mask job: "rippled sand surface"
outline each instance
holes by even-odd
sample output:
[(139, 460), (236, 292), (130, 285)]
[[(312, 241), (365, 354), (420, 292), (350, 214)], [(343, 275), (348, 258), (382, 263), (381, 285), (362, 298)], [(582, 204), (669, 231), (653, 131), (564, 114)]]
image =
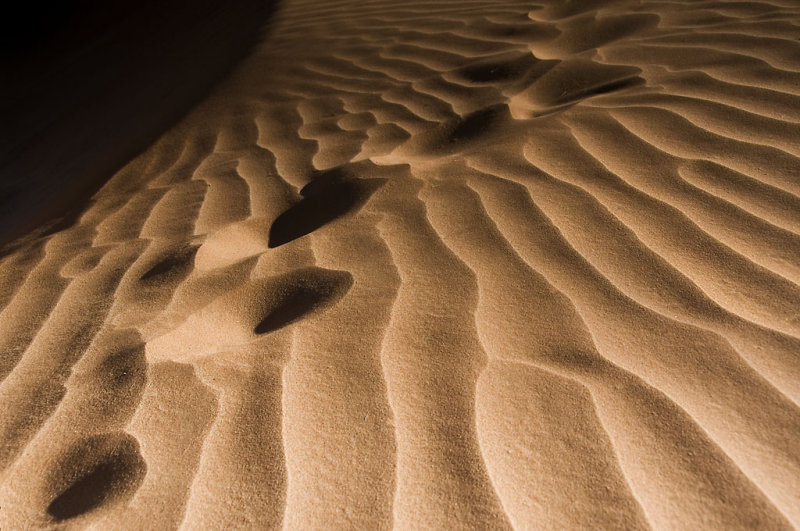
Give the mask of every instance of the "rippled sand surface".
[(284, 1), (257, 48), (214, 93), (108, 181), (74, 225), (19, 246), (0, 261), (0, 528), (195, 529), (263, 528), (610, 529), (792, 528), (800, 523), (800, 7), (794, 0), (762, 2), (625, 0)]

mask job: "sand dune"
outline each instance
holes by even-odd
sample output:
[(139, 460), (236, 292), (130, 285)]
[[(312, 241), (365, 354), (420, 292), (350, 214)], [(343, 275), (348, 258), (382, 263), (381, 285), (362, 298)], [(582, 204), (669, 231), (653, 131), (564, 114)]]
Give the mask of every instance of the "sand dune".
[(285, 0), (261, 43), (206, 100), (106, 182), (76, 222), (50, 235), (15, 242), (0, 261), (0, 528), (433, 528), (659, 528), (790, 528), (800, 526), (800, 23), (800, 9), (794, 1), (492, 1)]

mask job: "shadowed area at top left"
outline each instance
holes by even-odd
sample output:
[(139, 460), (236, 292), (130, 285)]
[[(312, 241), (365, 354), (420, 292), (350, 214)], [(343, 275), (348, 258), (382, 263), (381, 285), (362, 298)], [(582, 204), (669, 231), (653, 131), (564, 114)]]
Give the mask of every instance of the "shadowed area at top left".
[(145, 148), (203, 98), (217, 82), (229, 72), (259, 38), (278, 0), (245, 0), (229, 3), (201, 0), (100, 2), (96, 0), (73, 0), (48, 11), (36, 3), (24, 7), (13, 16), (4, 17), (0, 34), (0, 161), (0, 256), (14, 248), (10, 243), (30, 232), (52, 232), (71, 223), (86, 203), (111, 175)]

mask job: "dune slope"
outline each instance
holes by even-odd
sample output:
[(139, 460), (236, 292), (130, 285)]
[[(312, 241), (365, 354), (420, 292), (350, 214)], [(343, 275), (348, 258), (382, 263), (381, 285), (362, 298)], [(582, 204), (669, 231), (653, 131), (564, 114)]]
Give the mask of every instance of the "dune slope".
[(263, 42), (209, 98), (106, 182), (74, 225), (18, 245), (0, 263), (0, 527), (198, 528), (585, 528), (789, 528), (800, 526), (800, 6), (795, 1), (469, 0), (422, 1), (285, 0)]

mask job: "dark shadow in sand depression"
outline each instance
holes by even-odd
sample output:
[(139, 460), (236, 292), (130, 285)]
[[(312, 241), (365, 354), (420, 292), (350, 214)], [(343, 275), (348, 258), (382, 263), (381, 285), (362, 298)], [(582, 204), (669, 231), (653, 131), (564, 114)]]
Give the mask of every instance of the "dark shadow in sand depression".
[(386, 179), (361, 179), (351, 176), (344, 168), (339, 167), (317, 173), (308, 184), (301, 189), (302, 199), (275, 219), (270, 228), (268, 247), (274, 248), (301, 237), (342, 216), (357, 210), (364, 205), (371, 195), (385, 183)]
[(58, 522), (87, 513), (101, 506), (116, 502), (131, 496), (142, 482), (146, 471), (146, 466), (140, 454), (138, 441), (130, 435), (122, 432), (117, 432), (94, 436), (82, 441), (65, 457), (64, 470), (69, 471), (78, 470), (83, 472), (77, 477), (71, 480), (47, 507), (47, 513)]
[(263, 318), (256, 326), (254, 330), (256, 334), (265, 334), (281, 328), (315, 312), (333, 305), (347, 293), (354, 283), (354, 279), (350, 273), (343, 271), (329, 270), (315, 267), (301, 269), (275, 278), (272, 292), (269, 297), (269, 303)]

